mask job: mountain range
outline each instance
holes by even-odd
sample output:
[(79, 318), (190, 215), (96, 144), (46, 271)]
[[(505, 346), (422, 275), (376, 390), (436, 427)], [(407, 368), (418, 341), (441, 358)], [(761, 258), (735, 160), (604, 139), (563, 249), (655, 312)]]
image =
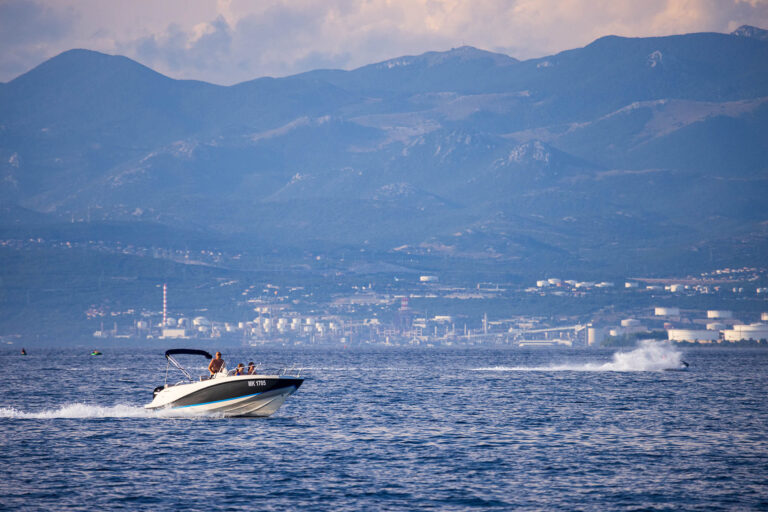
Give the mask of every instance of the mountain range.
[(768, 31), (745, 25), (730, 34), (702, 33), (650, 38), (603, 37), (584, 47), (526, 61), (470, 47), (397, 58), (351, 70), (317, 70), (282, 78), (261, 78), (227, 87), (166, 77), (130, 59), (86, 50), (66, 51), (0, 87), (0, 229), (86, 222), (95, 229), (107, 225), (154, 226), (276, 251), (288, 247), (365, 248), (379, 253), (494, 262), (521, 273), (569, 271), (661, 274), (722, 264), (764, 264), (768, 245)]

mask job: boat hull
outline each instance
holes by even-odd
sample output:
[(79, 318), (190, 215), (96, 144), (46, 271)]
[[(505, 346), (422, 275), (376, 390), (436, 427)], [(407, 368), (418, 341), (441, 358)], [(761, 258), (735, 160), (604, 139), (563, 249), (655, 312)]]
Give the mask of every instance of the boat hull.
[(251, 376), (231, 376), (161, 388), (156, 392), (154, 400), (144, 407), (151, 409), (171, 409), (194, 413), (213, 414), (228, 416), (244, 416), (263, 417), (271, 415), (279, 409), (288, 397), (302, 385), (303, 379), (294, 377), (253, 375)]

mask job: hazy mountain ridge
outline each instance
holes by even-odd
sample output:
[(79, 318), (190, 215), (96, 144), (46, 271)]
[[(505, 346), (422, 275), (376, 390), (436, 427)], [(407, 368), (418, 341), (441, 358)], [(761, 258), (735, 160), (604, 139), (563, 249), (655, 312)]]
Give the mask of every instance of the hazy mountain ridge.
[[(693, 246), (726, 239), (737, 225), (741, 233), (765, 236), (759, 223), (768, 219), (768, 137), (768, 43), (761, 29), (742, 27), (732, 34), (694, 34), (657, 38), (603, 37), (585, 47), (526, 61), (469, 47), (393, 59), (350, 71), (320, 70), (280, 79), (262, 78), (228, 87), (168, 78), (128, 59), (81, 50), (68, 51), (0, 87), (0, 192), (4, 202), (66, 219), (137, 221), (259, 237), (278, 246), (300, 239), (356, 245), (364, 242), (380, 248), (539, 264), (550, 256), (574, 266), (611, 263), (599, 253), (607, 239), (616, 243), (611, 255), (663, 243), (671, 253), (683, 254)], [(717, 218), (702, 223), (701, 210), (717, 209)], [(13, 210), (16, 224), (25, 210)]]

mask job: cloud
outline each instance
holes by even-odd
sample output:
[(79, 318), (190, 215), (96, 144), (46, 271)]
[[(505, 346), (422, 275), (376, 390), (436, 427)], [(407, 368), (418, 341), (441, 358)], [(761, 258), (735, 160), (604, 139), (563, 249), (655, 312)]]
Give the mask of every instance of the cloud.
[(182, 75), (219, 74), (228, 72), (225, 65), (231, 57), (232, 30), (224, 18), (220, 16), (211, 22), (196, 24), (187, 31), (177, 24), (171, 24), (164, 31), (150, 35), (125, 43), (117, 43), (118, 52), (134, 56), (148, 66)]
[(637, 37), (703, 31), (729, 32), (744, 23), (768, 28), (768, 0), (545, 0), (286, 0), (222, 0), (215, 2), (204, 0), (139, 0), (117, 3), (94, 0), (0, 0), (0, 42), (5, 50), (0, 60), (0, 80), (6, 80), (62, 51), (76, 47), (123, 54), (175, 78), (195, 78), (225, 85), (266, 75), (281, 76), (320, 67), (355, 67), (403, 55), (467, 45), (506, 53), (521, 59), (541, 56), (584, 45), (607, 34)]
[(29, 70), (31, 63), (36, 64), (49, 56), (47, 50), (48, 46), (64, 39), (71, 34), (73, 24), (77, 16), (76, 11), (69, 9), (59, 9), (32, 1), (24, 0), (2, 0), (0, 4), (0, 48), (4, 48), (0, 55), (0, 72), (7, 77), (15, 76)]

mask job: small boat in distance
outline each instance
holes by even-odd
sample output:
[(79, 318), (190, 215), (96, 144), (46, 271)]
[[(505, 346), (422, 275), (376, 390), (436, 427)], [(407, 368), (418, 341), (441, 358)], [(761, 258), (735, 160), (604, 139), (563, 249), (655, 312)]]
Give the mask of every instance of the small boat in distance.
[(98, 350), (92, 350), (90, 354), (92, 356), (99, 356), (103, 354)]
[[(237, 416), (256, 417), (263, 417), (271, 415), (279, 409), (288, 397), (300, 387), (304, 379), (300, 377), (300, 370), (293, 376), (287, 375), (287, 370), (283, 370), (277, 374), (255, 374), (236, 375), (237, 369), (228, 372), (224, 369), (210, 377), (201, 375), (197, 381), (173, 356), (178, 355), (199, 355), (209, 360), (213, 358), (207, 351), (192, 349), (172, 349), (164, 352), (167, 360), (165, 384), (155, 388), (152, 402), (143, 407), (150, 409), (183, 409), (195, 412), (220, 414), (229, 417)], [(168, 384), (168, 371), (171, 365), (181, 371), (185, 379), (175, 384)]]
[(26, 350), (23, 347), (21, 350), (21, 354), (22, 356), (26, 356), (27, 354)]

